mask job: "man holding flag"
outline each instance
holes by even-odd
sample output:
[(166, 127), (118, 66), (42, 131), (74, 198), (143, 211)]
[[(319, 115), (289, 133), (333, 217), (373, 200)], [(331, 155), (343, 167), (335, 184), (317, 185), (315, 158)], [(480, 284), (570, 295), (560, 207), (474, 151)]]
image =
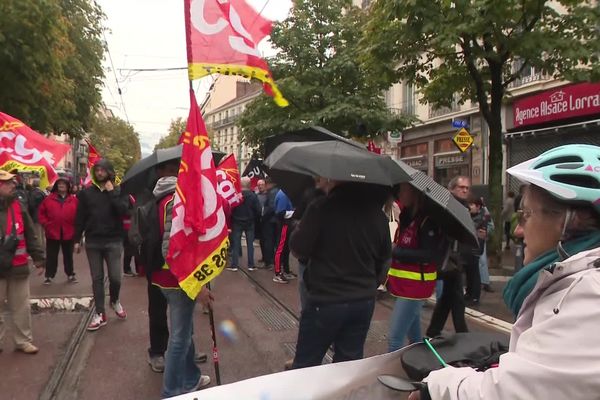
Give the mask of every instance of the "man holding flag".
[(210, 376), (203, 375), (194, 361), (195, 349), (192, 338), (194, 310), (197, 298), (202, 304), (210, 307), (214, 299), (210, 291), (205, 285), (217, 276), (225, 266), (228, 246), (227, 229), (221, 196), (217, 195), (217, 178), (209, 141), (193, 91), (190, 89), (191, 106), (187, 127), (182, 139), (183, 147), (179, 175), (160, 178), (154, 190), (155, 197), (160, 197), (162, 193), (175, 189), (174, 193), (163, 197), (158, 205), (160, 229), (163, 239), (163, 255), (166, 261), (162, 269), (152, 274), (153, 284), (160, 286), (168, 304), (170, 325), (170, 333), (165, 362), (162, 397), (167, 398), (196, 390), (209, 384)]

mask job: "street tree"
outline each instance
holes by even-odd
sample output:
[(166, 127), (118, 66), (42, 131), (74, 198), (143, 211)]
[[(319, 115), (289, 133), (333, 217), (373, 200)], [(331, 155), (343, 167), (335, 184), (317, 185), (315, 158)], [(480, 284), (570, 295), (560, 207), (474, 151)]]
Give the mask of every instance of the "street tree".
[[(171, 121), (168, 131), (167, 135), (160, 138), (159, 142), (155, 145), (154, 150), (168, 148), (177, 145), (179, 141), (181, 134), (185, 132), (187, 122), (186, 118), (179, 117)], [(208, 135), (210, 141), (213, 149), (217, 149), (213, 140), (213, 133), (211, 129), (207, 127)]]
[(377, 133), (383, 130), (400, 128), (406, 125), (407, 119), (391, 112), (386, 106), (381, 92), (372, 77), (366, 74), (358, 60), (358, 43), (365, 20), (365, 13), (352, 5), (352, 0), (297, 0), (289, 17), (282, 22), (275, 23), (271, 37), (271, 42), (278, 52), (269, 62), (279, 87), (290, 104), (287, 108), (277, 107), (269, 96), (261, 95), (252, 101), (239, 119), (242, 140), (250, 145), (259, 146), (265, 137), (291, 130), (299, 129), (308, 125), (319, 125), (341, 134), (352, 136), (364, 136)]
[(171, 121), (168, 131), (167, 135), (160, 138), (159, 142), (155, 145), (154, 150), (168, 148), (177, 145), (179, 141), (181, 134), (185, 132), (187, 121), (187, 119), (179, 117)]
[(118, 176), (123, 177), (126, 171), (136, 162), (141, 159), (141, 148), (139, 140), (139, 135), (135, 132), (133, 127), (125, 121), (117, 117), (95, 117), (91, 128), (90, 141), (98, 151), (102, 157), (108, 159), (114, 166)]
[(102, 37), (102, 12), (93, 0), (3, 0), (0, 4), (0, 89), (0, 110), (21, 119), (40, 132), (66, 133), (72, 136), (80, 136), (89, 126), (101, 99), (100, 86), (103, 73), (101, 64), (104, 52)]
[[(499, 227), (502, 198), (502, 121), (501, 114), (503, 101), (510, 95), (509, 85), (520, 77), (524, 69), (530, 67), (554, 77), (575, 81), (600, 79), (598, 27), (600, 20), (600, 10), (594, 1), (564, 0), (549, 1), (539, 0), (436, 0), (377, 0), (370, 9), (370, 16), (361, 45), (365, 50), (363, 58), (366, 69), (379, 78), (383, 88), (401, 80), (415, 84), (422, 96), (421, 101), (438, 107), (447, 106), (457, 99), (461, 104), (468, 100), (477, 101), (480, 112), (489, 127), (489, 185), (493, 217)], [(492, 247), (499, 256), (501, 248), (501, 234), (497, 234)]]

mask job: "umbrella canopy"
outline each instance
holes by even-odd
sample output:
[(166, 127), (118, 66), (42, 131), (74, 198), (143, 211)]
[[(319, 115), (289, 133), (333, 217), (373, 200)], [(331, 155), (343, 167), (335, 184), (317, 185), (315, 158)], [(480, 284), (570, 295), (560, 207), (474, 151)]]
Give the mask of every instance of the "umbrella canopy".
[(269, 156), (265, 161), (265, 165), (269, 168), (269, 174), (280, 186), (293, 201), (301, 197), (307, 188), (314, 184), (312, 177), (319, 176), (337, 181), (350, 182), (356, 182), (390, 187), (398, 183), (409, 181), (411, 177), (389, 157), (376, 154), (342, 141), (313, 141), (311, 142), (288, 142), (280, 144)]
[(334, 133), (320, 126), (311, 126), (304, 129), (280, 134), (267, 137), (264, 141), (265, 158), (269, 156), (277, 146), (283, 143), (288, 142), (324, 141), (328, 141), (335, 140), (350, 144), (356, 147), (364, 149), (367, 147), (359, 142), (356, 142)]
[(436, 182), (430, 177), (424, 173), (413, 168), (400, 161), (395, 161), (401, 169), (402, 169), (412, 178), (408, 183), (425, 195), (425, 206), (427, 213), (443, 230), (448, 235), (460, 242), (478, 246), (478, 241), (473, 222), (467, 208), (457, 200), (453, 196), (450, 191)]
[[(158, 165), (168, 161), (180, 159), (182, 152), (182, 144), (164, 149), (158, 149), (150, 155), (140, 160), (129, 169), (126, 173), (121, 184), (121, 189), (124, 193), (133, 194), (144, 192), (145, 190), (152, 189), (157, 179), (155, 168)], [(217, 152), (213, 151), (213, 158), (216, 165), (223, 158), (225, 154), (221, 152)]]

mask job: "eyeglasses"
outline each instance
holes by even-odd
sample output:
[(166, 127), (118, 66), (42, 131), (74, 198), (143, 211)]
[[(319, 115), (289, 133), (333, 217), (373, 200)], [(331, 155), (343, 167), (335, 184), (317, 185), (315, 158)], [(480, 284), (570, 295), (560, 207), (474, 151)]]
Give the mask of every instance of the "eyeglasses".
[(526, 221), (530, 219), (533, 214), (545, 213), (548, 214), (559, 214), (562, 212), (558, 210), (541, 209), (537, 210), (529, 209), (520, 209), (516, 211), (517, 215), (518, 224), (522, 226), (526, 223)]

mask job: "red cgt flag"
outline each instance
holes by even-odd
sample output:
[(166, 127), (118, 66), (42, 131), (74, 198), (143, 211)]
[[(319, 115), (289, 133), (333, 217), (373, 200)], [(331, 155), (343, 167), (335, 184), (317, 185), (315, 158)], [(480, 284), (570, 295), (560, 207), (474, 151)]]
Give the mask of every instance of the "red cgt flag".
[(39, 173), (40, 181), (40, 186), (44, 188), (49, 186), (55, 181), (58, 176), (54, 167), (69, 151), (70, 146), (66, 144), (61, 144), (47, 138), (29, 127), (19, 120), (7, 114), (0, 112), (0, 169), (7, 170), (31, 171)]
[(84, 186), (88, 186), (92, 184), (91, 175), (91, 171), (94, 164), (100, 159), (101, 159), (101, 156), (97, 150), (91, 143), (89, 140), (86, 140), (88, 147), (88, 152), (87, 175), (84, 182)]
[(194, 92), (190, 88), (190, 101), (191, 105), (186, 129), (182, 141), (183, 145), (180, 168), (174, 200), (172, 225), (167, 260), (171, 272), (177, 277), (180, 286), (191, 299), (195, 299), (204, 285), (219, 275), (225, 266), (229, 242), (225, 215), (220, 197), (217, 192), (217, 178), (208, 135), (197, 104)]
[(266, 93), (274, 98), (275, 103), (284, 108), (288, 103), (275, 84), (267, 63), (263, 60), (257, 46), (260, 41), (271, 33), (272, 21), (268, 20), (263, 17), (244, 0), (185, 0), (185, 16), (189, 79), (193, 80), (215, 73), (231, 75), (237, 75), (260, 80)]
[(231, 155), (223, 159), (217, 168), (217, 178), (218, 186), (217, 190), (222, 197), (227, 201), (232, 209), (238, 205), (242, 204), (243, 200), (239, 171), (235, 157), (232, 153)]

